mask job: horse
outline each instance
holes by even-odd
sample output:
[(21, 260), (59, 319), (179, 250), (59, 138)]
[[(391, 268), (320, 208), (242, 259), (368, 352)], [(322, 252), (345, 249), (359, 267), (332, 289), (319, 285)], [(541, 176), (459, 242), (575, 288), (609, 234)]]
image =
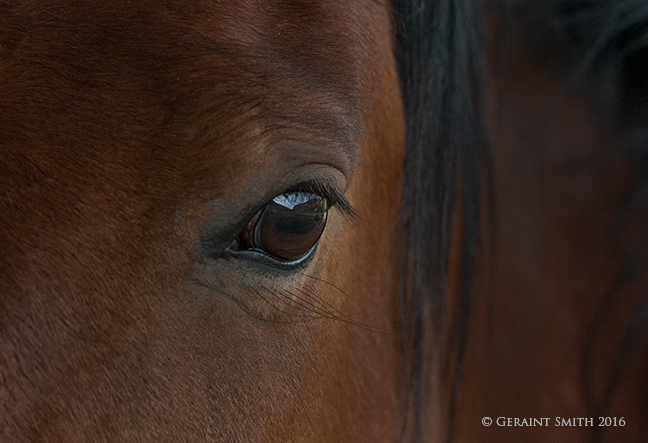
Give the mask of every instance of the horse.
[(648, 318), (645, 229), (648, 11), (641, 1), (437, 0), (301, 0), (84, 2), (11, 0), (0, 3), (0, 433), (3, 441), (79, 442), (83, 441), (284, 442), (642, 441), (646, 431), (646, 346)]

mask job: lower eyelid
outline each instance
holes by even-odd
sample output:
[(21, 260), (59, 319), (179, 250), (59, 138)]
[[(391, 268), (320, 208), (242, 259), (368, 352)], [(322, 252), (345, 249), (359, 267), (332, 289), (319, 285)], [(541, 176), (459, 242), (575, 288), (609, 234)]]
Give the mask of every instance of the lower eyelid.
[(226, 258), (243, 259), (265, 266), (285, 271), (297, 271), (307, 266), (313, 259), (317, 251), (319, 245), (319, 241), (312, 249), (303, 256), (297, 260), (291, 261), (281, 261), (275, 259), (261, 251), (255, 249), (247, 250), (228, 250), (226, 254)]

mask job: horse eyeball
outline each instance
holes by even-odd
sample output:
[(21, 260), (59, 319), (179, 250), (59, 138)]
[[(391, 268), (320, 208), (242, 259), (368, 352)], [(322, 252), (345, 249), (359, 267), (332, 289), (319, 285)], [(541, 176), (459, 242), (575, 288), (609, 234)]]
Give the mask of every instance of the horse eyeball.
[(273, 258), (284, 261), (292, 261), (300, 259), (313, 249), (320, 238), (326, 224), (328, 205), (327, 200), (319, 195), (307, 192), (289, 192), (277, 196), (261, 211), (254, 227), (252, 241), (254, 248), (262, 251)]

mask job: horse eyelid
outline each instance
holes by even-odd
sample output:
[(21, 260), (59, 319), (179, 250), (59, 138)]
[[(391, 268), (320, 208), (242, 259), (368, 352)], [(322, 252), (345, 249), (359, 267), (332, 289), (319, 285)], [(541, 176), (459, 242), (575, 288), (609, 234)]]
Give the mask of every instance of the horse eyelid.
[(331, 183), (322, 181), (311, 181), (302, 183), (287, 192), (306, 192), (313, 193), (325, 198), (329, 203), (329, 207), (335, 206), (341, 211), (343, 215), (352, 221), (355, 221), (358, 217), (357, 213), (341, 191), (337, 186)]

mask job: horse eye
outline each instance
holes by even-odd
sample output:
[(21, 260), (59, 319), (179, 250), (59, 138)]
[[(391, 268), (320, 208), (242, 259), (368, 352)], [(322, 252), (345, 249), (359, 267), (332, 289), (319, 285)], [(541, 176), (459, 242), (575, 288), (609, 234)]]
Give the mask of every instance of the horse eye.
[(328, 201), (319, 195), (307, 192), (288, 192), (275, 197), (250, 223), (242, 235), (243, 246), (261, 251), (273, 258), (282, 261), (295, 261), (305, 256), (315, 247), (325, 227), (328, 208)]

